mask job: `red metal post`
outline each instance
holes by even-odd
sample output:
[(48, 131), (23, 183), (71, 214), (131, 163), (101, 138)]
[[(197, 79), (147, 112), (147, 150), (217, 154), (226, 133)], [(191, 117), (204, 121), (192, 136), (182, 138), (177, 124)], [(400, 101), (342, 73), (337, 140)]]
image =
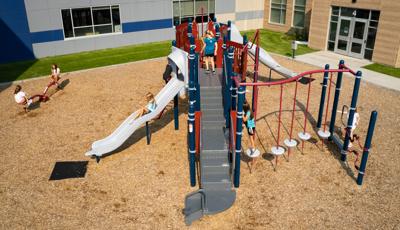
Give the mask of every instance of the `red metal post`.
[(201, 121), (201, 115), (202, 115), (201, 111), (196, 111), (195, 114), (195, 143), (196, 153), (199, 154), (200, 154), (200, 137)]
[(283, 84), (281, 84), (280, 87), (280, 104), (279, 109), (278, 126), (278, 133), (276, 143), (276, 148), (280, 147), (279, 146), (280, 135), (281, 119), (282, 109), (283, 93)]

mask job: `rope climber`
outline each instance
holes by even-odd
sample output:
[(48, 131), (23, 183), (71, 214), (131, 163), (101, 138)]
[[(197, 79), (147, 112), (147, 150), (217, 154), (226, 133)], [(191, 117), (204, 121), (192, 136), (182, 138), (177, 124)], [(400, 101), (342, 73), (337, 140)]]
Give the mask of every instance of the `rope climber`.
[(311, 135), (310, 134), (306, 132), (307, 124), (307, 117), (309, 108), (309, 104), (311, 89), (312, 78), (312, 74), (310, 74), (308, 88), (307, 95), (307, 99), (306, 108), (304, 112), (304, 119), (303, 132), (298, 133), (299, 138), (302, 140), (302, 152), (304, 152), (304, 142), (310, 139), (311, 137)]

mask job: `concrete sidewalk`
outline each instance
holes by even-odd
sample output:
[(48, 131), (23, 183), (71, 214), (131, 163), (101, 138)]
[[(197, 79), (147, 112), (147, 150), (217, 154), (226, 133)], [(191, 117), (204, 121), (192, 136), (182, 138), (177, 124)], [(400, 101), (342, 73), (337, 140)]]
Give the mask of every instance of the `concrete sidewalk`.
[(368, 60), (354, 58), (338, 54), (333, 52), (327, 51), (319, 51), (312, 53), (297, 56), (294, 60), (324, 68), (325, 64), (329, 64), (331, 68), (338, 68), (338, 63), (342, 58), (345, 62), (346, 66), (347, 66), (355, 71), (362, 70), (362, 79), (368, 82), (387, 88), (395, 90), (400, 91), (400, 79), (395, 77), (380, 73), (369, 70), (361, 67), (370, 64), (372, 64), (372, 62)]

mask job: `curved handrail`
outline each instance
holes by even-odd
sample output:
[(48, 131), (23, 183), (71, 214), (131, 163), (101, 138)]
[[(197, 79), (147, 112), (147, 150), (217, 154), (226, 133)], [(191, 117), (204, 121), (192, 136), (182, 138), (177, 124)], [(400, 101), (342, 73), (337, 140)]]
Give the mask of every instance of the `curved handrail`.
[(324, 69), (314, 70), (308, 71), (301, 73), (294, 77), (273, 82), (240, 82), (238, 77), (237, 76), (231, 77), (235, 82), (237, 86), (268, 86), (285, 84), (287, 83), (294, 82), (307, 75), (328, 72), (328, 73), (341, 72), (348, 72), (350, 73), (355, 72), (350, 69), (345, 68), (347, 69), (330, 69), (326, 70)]

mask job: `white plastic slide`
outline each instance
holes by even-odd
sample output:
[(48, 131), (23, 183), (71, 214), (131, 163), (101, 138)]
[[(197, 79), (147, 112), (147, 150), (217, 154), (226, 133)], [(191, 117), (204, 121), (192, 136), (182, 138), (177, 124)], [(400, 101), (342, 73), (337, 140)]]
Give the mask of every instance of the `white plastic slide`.
[[(262, 63), (271, 69), (275, 71), (285, 77), (288, 78), (296, 76), (298, 74), (282, 66), (271, 57), (264, 49), (260, 47), (259, 59), (261, 63)], [(231, 24), (231, 40), (238, 43), (243, 43), (243, 38), (240, 33), (236, 26), (233, 24)], [(255, 54), (256, 49), (256, 45), (253, 45), (249, 52), (254, 56)], [(249, 42), (249, 46), (251, 46), (252, 44), (253, 43)]]
[[(144, 115), (136, 119), (137, 112), (132, 113), (112, 134), (105, 138), (94, 142), (90, 151), (85, 154), (87, 156), (94, 156), (99, 157), (116, 149), (120, 146), (139, 128), (148, 121), (149, 121), (157, 117), (175, 96), (180, 93), (180, 91), (184, 90), (187, 71), (187, 53), (179, 49), (175, 48), (172, 53), (168, 57), (169, 63), (172, 64), (176, 72), (174, 72), (173, 77), (163, 89), (156, 95), (155, 99), (157, 105), (155, 111)], [(185, 79), (178, 79), (178, 71)]]

